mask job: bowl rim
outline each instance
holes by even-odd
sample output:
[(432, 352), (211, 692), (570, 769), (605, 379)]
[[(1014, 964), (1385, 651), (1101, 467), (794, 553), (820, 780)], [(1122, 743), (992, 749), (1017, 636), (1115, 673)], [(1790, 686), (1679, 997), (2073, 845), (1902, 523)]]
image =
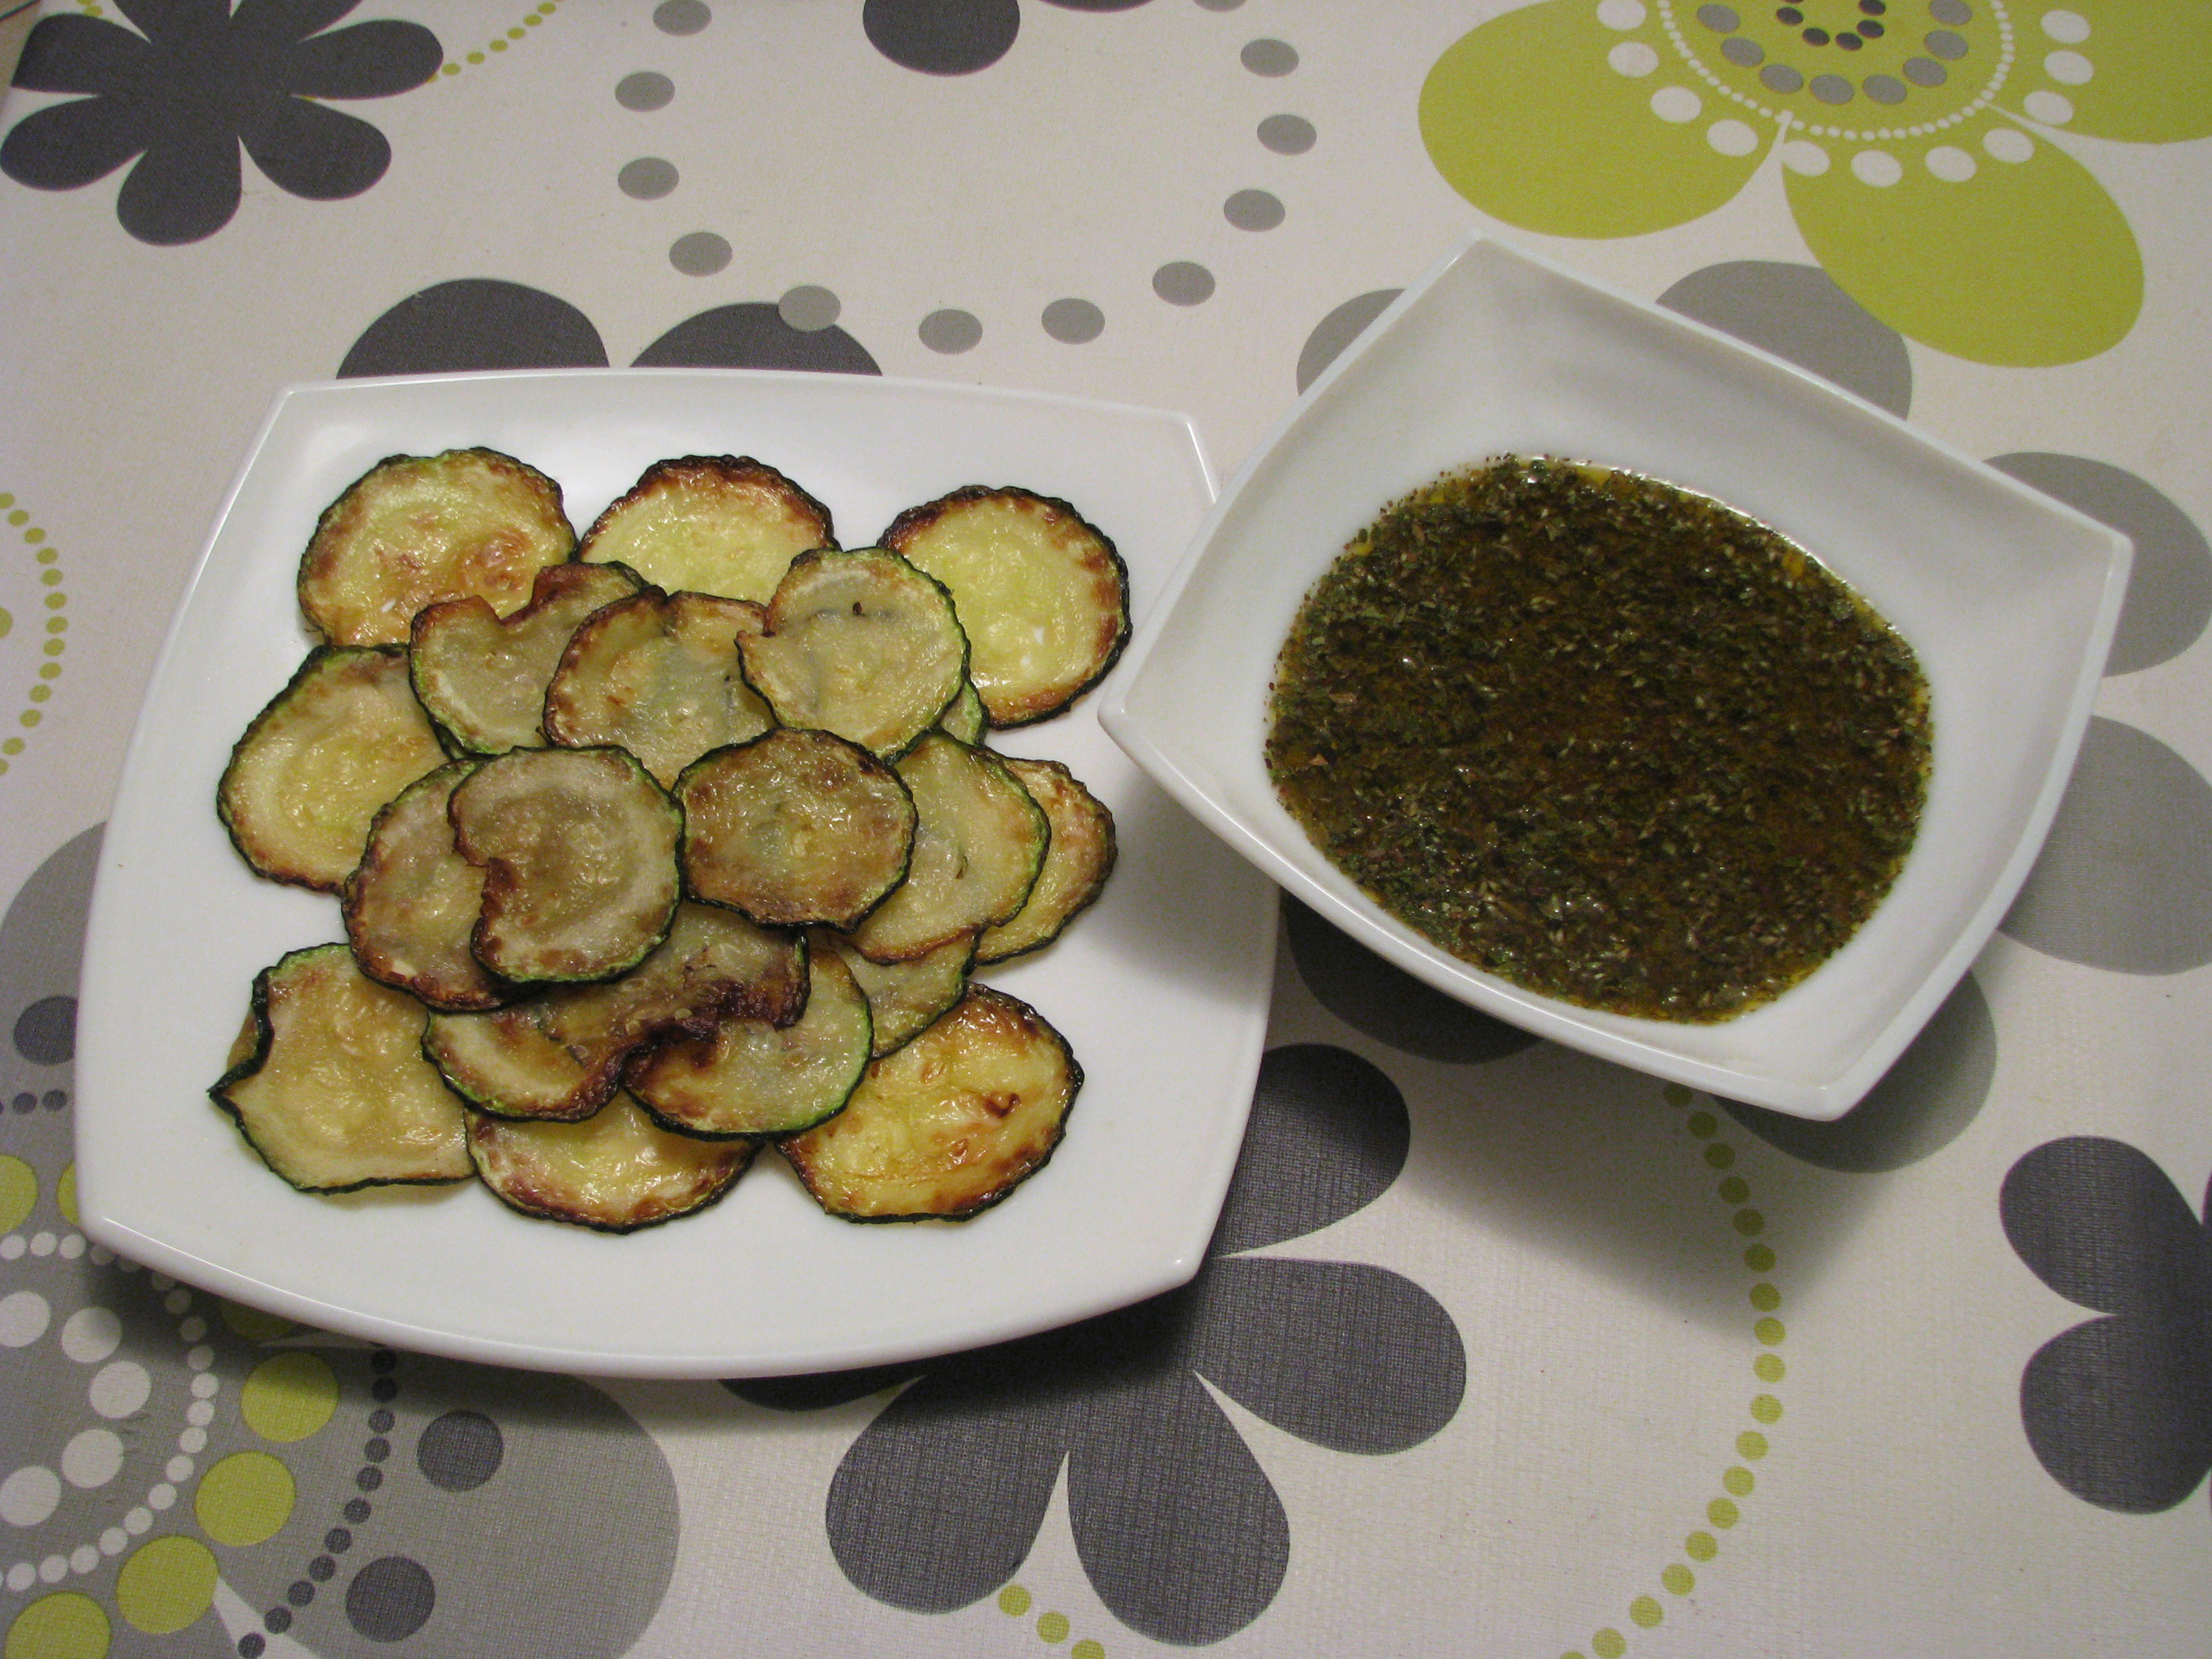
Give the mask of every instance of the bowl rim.
[[(1843, 1115), (1871, 1090), (1964, 976), (2033, 869), (2070, 776), (2126, 592), (2135, 550), (2125, 534), (2027, 485), (1856, 393), (1775, 354), (1476, 227), (1407, 288), (1312, 381), (1237, 465), (1148, 616), (1139, 623), (1098, 714), (1108, 734), (1178, 803), (1282, 888), (1385, 960), (1465, 1005), (1569, 1046), (1717, 1096), (1821, 1121)], [(1173, 616), (1253, 480), (1339, 382), (1361, 365), (1455, 268), (1472, 258), (1516, 264), (1633, 313), (1646, 325), (1688, 337), (1778, 374), (1796, 392), (1850, 408), (1927, 454), (2084, 533), (2106, 553), (2097, 608), (2066, 693), (2053, 746), (2021, 833), (1959, 933), (1881, 1029), (1844, 1065), (1814, 1082), (1778, 1077), (1678, 1052), (1662, 1040), (1674, 1024), (1593, 1010), (1526, 989), (1458, 960), (1362, 896), (1372, 914), (1311, 878), (1262, 831), (1174, 759), (1133, 708)], [(1747, 1014), (1785, 1004), (1795, 987)]]

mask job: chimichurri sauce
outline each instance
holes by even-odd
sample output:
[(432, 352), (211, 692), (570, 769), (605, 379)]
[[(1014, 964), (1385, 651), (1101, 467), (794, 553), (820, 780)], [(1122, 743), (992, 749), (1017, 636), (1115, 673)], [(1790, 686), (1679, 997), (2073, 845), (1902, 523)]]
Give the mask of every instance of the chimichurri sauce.
[(1266, 758), (1280, 799), (1320, 849), (1390, 913), (1471, 964), (1540, 993), (1602, 1010), (1680, 1022), (1722, 1021), (1771, 999), (1815, 969), (1863, 924), (1892, 884), (1913, 841), (1924, 800), (1930, 747), (1928, 687), (1911, 648), (1869, 606), (1792, 542), (1717, 502), (1635, 474), (1547, 459), (1506, 458), (1443, 477), (1389, 507), (1337, 560), (1306, 598), (1278, 661)]

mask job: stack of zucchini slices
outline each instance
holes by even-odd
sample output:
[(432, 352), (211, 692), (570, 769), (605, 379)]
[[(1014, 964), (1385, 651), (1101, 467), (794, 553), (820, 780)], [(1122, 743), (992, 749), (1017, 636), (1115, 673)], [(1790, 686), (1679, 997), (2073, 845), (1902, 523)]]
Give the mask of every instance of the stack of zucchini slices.
[(984, 732), (1055, 714), (1109, 669), (1128, 632), (1125, 571), (1109, 541), (1065, 503), (1017, 489), (968, 488), (901, 514), (874, 548), (839, 549), (827, 509), (773, 468), (745, 457), (659, 461), (577, 541), (553, 480), (496, 451), (471, 449), (382, 461), (325, 510), (300, 565), (300, 605), (322, 641), (237, 742), (218, 790), (218, 811), (240, 854), (263, 877), (337, 895), (347, 939), (292, 952), (257, 976), (246, 1022), (212, 1095), (273, 1171), (307, 1193), (478, 1179), (522, 1212), (621, 1232), (697, 1212), (726, 1194), (762, 1146), (775, 1146), (827, 1212), (857, 1220), (966, 1218), (1000, 1200), (1050, 1157), (1083, 1076), (1064, 1039), (1031, 1007), (973, 980), (975, 969), (1047, 945), (1101, 890), (1115, 858), (1112, 815), (1061, 765), (992, 752)]

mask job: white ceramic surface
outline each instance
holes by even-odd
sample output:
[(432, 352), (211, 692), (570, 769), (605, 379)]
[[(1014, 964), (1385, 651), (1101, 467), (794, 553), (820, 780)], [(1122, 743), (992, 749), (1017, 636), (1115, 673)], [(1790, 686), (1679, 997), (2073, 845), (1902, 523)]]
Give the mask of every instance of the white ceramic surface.
[[(1875, 1084), (1969, 967), (2028, 872), (2063, 789), (2118, 613), (2132, 555), (2127, 539), (1778, 360), (1478, 234), (1404, 294), (1314, 386), (1234, 477), (1130, 653), (1099, 716), (1109, 732), (1163, 786), (1273, 880), (1386, 958), (1460, 1000), (1550, 1038), (1691, 1086), (1809, 1118), (1839, 1116)], [(1320, 854), (1277, 801), (1263, 765), (1267, 688), (1277, 652), (1303, 596), (1358, 529), (1391, 500), (1451, 468), (1513, 453), (1559, 454), (1632, 469), (1717, 497), (1792, 536), (1861, 592), (1916, 647), (1931, 684), (1936, 744), (1929, 799), (1915, 848), (1889, 897), (1854, 939), (1811, 976), (1768, 1006), (1718, 1025), (1674, 1024), (1595, 1012), (1534, 994), (1473, 969), (1387, 915)]]
[(1052, 1163), (1004, 1204), (963, 1224), (857, 1226), (824, 1218), (771, 1154), (707, 1214), (621, 1237), (518, 1217), (475, 1185), (317, 1198), (295, 1194), (264, 1169), (205, 1094), (241, 1021), (253, 975), (288, 949), (343, 936), (335, 901), (255, 878), (227, 842), (211, 804), (231, 744), (307, 649), (292, 588), (298, 556), (323, 506), (382, 456), (483, 443), (520, 455), (557, 479), (580, 526), (659, 457), (749, 453), (781, 468), (831, 508), (842, 542), (862, 546), (901, 509), (967, 483), (1018, 483), (1074, 501), (1124, 553), (1141, 618), (1212, 500), (1211, 479), (1189, 422), (1164, 412), (868, 376), (635, 371), (469, 375), (293, 387), (278, 401), (219, 520), (153, 676), (102, 852), (83, 975), (76, 1061), (79, 1204), (86, 1232), (131, 1258), (241, 1301), (358, 1336), (488, 1362), (604, 1374), (706, 1376), (779, 1374), (881, 1363), (1010, 1338), (1108, 1310), (1182, 1284), (1200, 1265), (1238, 1150), (1265, 1029), (1274, 921), (1273, 892), (1147, 781), (1097, 726), (1097, 693), (1054, 721), (999, 735), (1001, 749), (1064, 760), (1117, 814), (1121, 860), (1102, 900), (1048, 951), (981, 976), (1033, 1004), (1067, 1036), (1087, 1078)]

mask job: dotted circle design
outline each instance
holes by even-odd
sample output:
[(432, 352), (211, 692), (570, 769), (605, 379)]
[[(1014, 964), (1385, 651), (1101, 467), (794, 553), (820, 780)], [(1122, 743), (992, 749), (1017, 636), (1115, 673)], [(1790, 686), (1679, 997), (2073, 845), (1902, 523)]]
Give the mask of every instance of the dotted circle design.
[[(1785, 1414), (1776, 1389), (1787, 1376), (1787, 1366), (1778, 1352), (1787, 1336), (1785, 1322), (1776, 1316), (1784, 1295), (1774, 1280), (1780, 1257), (1765, 1237), (1768, 1218), (1751, 1203), (1754, 1194), (1748, 1182), (1735, 1170), (1739, 1156), (1735, 1145), (1719, 1138), (1720, 1118), (1703, 1108), (1688, 1111), (1681, 1127), (1692, 1142), (1702, 1143), (1701, 1162), (1718, 1179), (1712, 1191), (1728, 1212), (1728, 1227), (1741, 1243), (1742, 1265), (1752, 1281), (1746, 1291), (1753, 1354), (1750, 1369), (1756, 1389), (1745, 1401), (1745, 1414), (1752, 1425), (1740, 1430), (1732, 1443), (1736, 1460), (1722, 1471), (1698, 1526), (1684, 1535), (1680, 1559), (1665, 1563), (1656, 1576), (1659, 1595), (1647, 1590), (1633, 1595), (1625, 1610), (1626, 1624), (1637, 1630), (1654, 1630), (1664, 1622), (1668, 1604), (1689, 1596), (1697, 1586), (1697, 1570), (1718, 1558), (1723, 1535), (1742, 1520), (1742, 1504), (1757, 1488), (1755, 1468), (1773, 1449), (1769, 1433)], [(1590, 1634), (1588, 1652), (1569, 1651), (1562, 1659), (1620, 1659), (1630, 1651), (1631, 1638), (1620, 1629), (1608, 1625)], [(1679, 1109), (1691, 1107), (1697, 1097), (1680, 1085), (1668, 1085), (1662, 1092), (1667, 1103)]]
[(542, 0), (540, 3), (523, 15), (519, 22), (484, 43), (483, 46), (443, 62), (439, 70), (441, 78), (459, 76), (465, 69), (483, 66), (509, 51), (511, 47), (529, 39), (531, 31), (541, 26), (559, 9), (560, 0)]
[(0, 639), (19, 629), (39, 629), (44, 635), (37, 648), (40, 661), (12, 723), (14, 728), (0, 738), (0, 775), (4, 775), (45, 718), (45, 709), (62, 674), (70, 624), (66, 611), (69, 600), (58, 550), (52, 544), (47, 532), (11, 493), (0, 492), (0, 525), (14, 534), (27, 550), (37, 571), (38, 600), (31, 616), (17, 617), (0, 609)]
[[(1814, 137), (1856, 143), (1893, 141), (1959, 126), (1990, 106), (2008, 79), (2015, 55), (2014, 29), (2002, 0), (1986, 0), (1998, 33), (1997, 60), (1986, 82), (1966, 106), (1931, 122), (1900, 128), (1861, 128), (1806, 123), (1792, 112), (1778, 110), (1725, 83), (1701, 57), (1683, 32), (1674, 0), (1656, 0), (1661, 26), (1678, 54), (1713, 92), (1758, 113), (1764, 119), (1793, 126)], [(1838, 105), (1851, 95), (1850, 85), (1838, 76), (1816, 76), (1810, 86), (1814, 96)], [(1784, 66), (1769, 66), (1771, 89), (1792, 93), (1806, 83)], [(1955, 59), (1965, 52), (1966, 44), (1956, 36), (1944, 35), (1940, 54)], [(1915, 58), (1906, 64), (1907, 77), (1923, 84), (1939, 84), (1943, 73), (1938, 66), (1928, 80), (1914, 71)], [(1887, 87), (1869, 91), (1876, 102), (1896, 102)], [(1938, 21), (1947, 21), (1944, 12), (1930, 6)], [(1961, 6), (1956, 21), (1964, 21), (1968, 15)]]
[[(156, 1516), (176, 1508), (183, 1489), (197, 1474), (221, 1384), (204, 1317), (198, 1310), (196, 1294), (165, 1274), (155, 1273), (149, 1281), (161, 1295), (163, 1310), (175, 1320), (192, 1402), (171, 1455), (140, 1502), (125, 1512), (120, 1526), (107, 1527), (96, 1539), (82, 1540), (66, 1554), (58, 1551), (38, 1561), (17, 1559), (0, 1577), (9, 1590), (21, 1595), (39, 1582), (50, 1584), (92, 1573), (154, 1528)], [(94, 1370), (86, 1397), (95, 1413), (108, 1419), (129, 1419), (144, 1403), (144, 1367), (127, 1359), (107, 1364), (120, 1342), (121, 1328), (111, 1310), (94, 1305), (73, 1314), (58, 1332), (58, 1343), (66, 1358)], [(131, 1275), (143, 1269), (76, 1233), (42, 1230), (27, 1236), (12, 1231), (0, 1241), (0, 1259), (89, 1256), (93, 1262)], [(112, 1431), (96, 1429), (76, 1437), (61, 1458), (75, 1485), (103, 1485), (112, 1471), (94, 1480), (76, 1480), (74, 1474), (94, 1474), (104, 1468)], [(12, 1346), (23, 1346), (45, 1334), (43, 1319), (37, 1328), (9, 1332)]]
[[(915, 325), (916, 339), (928, 350), (945, 356), (974, 350), (984, 339), (984, 321), (969, 309), (951, 305), (930, 312)], [(1105, 313), (1091, 301), (1068, 296), (1052, 300), (1036, 314), (1036, 325), (1059, 344), (1082, 345), (1102, 336), (1109, 324)], [(622, 164), (616, 173), (615, 187), (630, 200), (654, 203), (676, 196), (684, 181), (679, 163), (665, 156), (641, 153)], [(1155, 297), (1164, 304), (1183, 309), (1206, 303), (1217, 290), (1216, 273), (1194, 261), (1172, 258), (1156, 268), (1151, 285)], [(677, 236), (666, 247), (670, 265), (684, 276), (710, 276), (728, 269), (735, 253), (728, 238), (702, 227)], [(639, 69), (621, 75), (611, 92), (617, 104), (631, 113), (649, 116), (672, 105), (681, 94), (676, 79), (659, 70)], [(1284, 224), (1289, 211), (1282, 198), (1270, 189), (1237, 189), (1222, 202), (1219, 211), (1233, 228), (1263, 234)], [(1261, 119), (1252, 135), (1259, 148), (1271, 156), (1294, 157), (1308, 154), (1320, 142), (1313, 121), (1284, 111)], [(1288, 41), (1265, 36), (1243, 41), (1237, 58), (1244, 71), (1269, 80), (1291, 76), (1300, 69), (1299, 53)], [(837, 315), (842, 302), (832, 290), (805, 283), (790, 290), (777, 305), (787, 325), (802, 331), (830, 325), (801, 319)], [(685, 37), (702, 33), (714, 23), (713, 11), (701, 0), (663, 0), (652, 14), (656, 28), (667, 36)], [(1238, 9), (1243, 0), (1198, 0), (1203, 10), (1224, 14)], [(792, 295), (807, 296), (793, 315)], [(538, 11), (549, 15), (555, 7), (549, 3)]]

